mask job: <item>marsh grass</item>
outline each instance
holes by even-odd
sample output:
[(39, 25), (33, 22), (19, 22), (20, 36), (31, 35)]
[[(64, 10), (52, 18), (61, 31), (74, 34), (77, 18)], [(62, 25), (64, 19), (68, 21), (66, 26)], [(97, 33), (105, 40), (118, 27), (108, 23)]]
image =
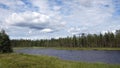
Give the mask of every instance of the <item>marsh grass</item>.
[(11, 53), (13, 54), (0, 54), (0, 68), (120, 68), (120, 65), (110, 64), (96, 63), (91, 63), (77, 62), (69, 61), (61, 60), (57, 58), (48, 56), (37, 56), (33, 55), (21, 54), (23, 53), (19, 54)]

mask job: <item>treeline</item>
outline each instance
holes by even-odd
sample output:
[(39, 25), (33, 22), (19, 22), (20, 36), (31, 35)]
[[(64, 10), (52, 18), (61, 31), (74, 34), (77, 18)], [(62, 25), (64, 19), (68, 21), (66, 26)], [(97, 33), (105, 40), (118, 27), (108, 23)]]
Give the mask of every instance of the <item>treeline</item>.
[(43, 40), (22, 40), (24, 39), (19, 40), (13, 39), (15, 40), (11, 40), (11, 45), (15, 47), (120, 47), (120, 30), (116, 30), (116, 31), (115, 33), (109, 32), (108, 32), (104, 34), (99, 33), (101, 34), (87, 34), (87, 35), (83, 33), (82, 34), (78, 36), (74, 35), (73, 37), (69, 37), (56, 39), (53, 38), (49, 40), (45, 39), (46, 40), (41, 39)]

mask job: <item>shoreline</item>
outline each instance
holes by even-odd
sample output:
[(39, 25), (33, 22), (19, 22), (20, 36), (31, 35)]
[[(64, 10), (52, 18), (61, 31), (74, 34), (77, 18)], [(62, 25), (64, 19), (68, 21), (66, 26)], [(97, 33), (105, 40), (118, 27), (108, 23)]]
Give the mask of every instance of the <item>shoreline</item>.
[(113, 64), (99, 63), (100, 62), (96, 63), (82, 62), (78, 62), (72, 61), (62, 60), (58, 58), (49, 56), (45, 56), (41, 55), (39, 56), (35, 55), (21, 54), (12, 53), (10, 54), (0, 54), (1, 59), (0, 60), (0, 67), (3, 68), (10, 68), (8, 67), (15, 68), (22, 68), (20, 67), (25, 68), (119, 68), (120, 66), (119, 64)]
[(84, 48), (74, 47), (75, 48), (71, 47), (73, 48), (67, 47), (13, 47), (13, 49), (17, 49), (30, 48), (43, 49), (50, 49), (63, 50), (109, 50), (107, 51), (111, 50), (109, 51), (113, 50), (111, 51), (118, 50), (119, 52), (120, 48), (106, 48), (108, 47), (102, 48), (94, 48), (90, 47), (92, 48), (88, 48), (82, 47)]

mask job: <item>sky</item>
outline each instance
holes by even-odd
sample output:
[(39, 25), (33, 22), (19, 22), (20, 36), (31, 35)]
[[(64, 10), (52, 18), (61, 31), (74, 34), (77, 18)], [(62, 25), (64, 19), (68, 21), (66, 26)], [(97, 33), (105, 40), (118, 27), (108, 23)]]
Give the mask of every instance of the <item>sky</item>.
[(90, 33), (92, 34), (104, 33), (108, 31), (113, 32), (116, 30), (120, 29), (120, 0), (0, 0), (0, 29), (4, 29), (11, 39), (47, 39), (54, 38), (65, 37), (69, 36), (78, 35), (82, 33)]

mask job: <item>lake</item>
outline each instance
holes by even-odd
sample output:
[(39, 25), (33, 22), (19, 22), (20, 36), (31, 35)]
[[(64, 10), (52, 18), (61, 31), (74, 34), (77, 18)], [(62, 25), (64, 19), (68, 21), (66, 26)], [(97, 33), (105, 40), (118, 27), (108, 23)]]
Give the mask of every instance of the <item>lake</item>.
[(50, 48), (46, 48), (40, 49), (42, 48), (38, 49), (40, 48), (23, 48), (21, 49), (16, 49), (15, 52), (18, 53), (22, 53), (36, 55), (41, 55), (54, 56), (64, 60), (78, 61), (83, 62), (100, 62), (105, 63), (116, 64), (120, 64), (120, 51), (115, 50), (117, 51), (107, 51), (103, 50), (105, 51), (101, 50), (97, 51), (98, 50), (59, 50)]

